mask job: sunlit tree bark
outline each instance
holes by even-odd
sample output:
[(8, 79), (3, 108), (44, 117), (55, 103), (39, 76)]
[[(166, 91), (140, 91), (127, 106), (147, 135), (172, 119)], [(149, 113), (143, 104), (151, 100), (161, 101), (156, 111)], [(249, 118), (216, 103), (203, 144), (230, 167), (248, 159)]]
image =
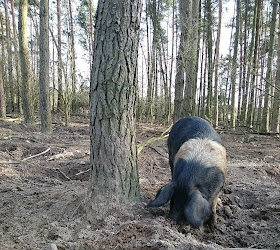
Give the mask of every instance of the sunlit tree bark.
[(20, 0), (19, 7), (19, 50), (20, 54), (21, 72), (21, 76), (22, 98), (23, 103), (24, 121), (26, 123), (32, 123), (34, 119), (34, 110), (31, 83), (31, 74), (29, 58), (28, 44), (27, 35), (27, 20), (28, 4), (28, 0)]

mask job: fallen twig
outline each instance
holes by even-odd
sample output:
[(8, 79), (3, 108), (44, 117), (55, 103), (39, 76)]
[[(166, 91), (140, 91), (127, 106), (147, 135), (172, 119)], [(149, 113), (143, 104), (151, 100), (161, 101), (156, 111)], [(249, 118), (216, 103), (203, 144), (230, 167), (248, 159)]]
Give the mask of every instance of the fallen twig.
[(58, 168), (54, 168), (54, 170), (56, 170), (64, 176), (67, 180), (71, 180), (71, 178), (67, 176), (67, 175)]
[(20, 164), (21, 162), (20, 161), (8, 160), (0, 160), (0, 164)]
[(159, 151), (157, 148), (150, 146), (148, 147), (152, 149), (160, 155), (166, 157), (168, 156), (168, 154), (164, 152)]
[(46, 153), (51, 150), (50, 149), (49, 147), (48, 149), (38, 154), (31, 156), (28, 157), (23, 159), (22, 161), (24, 161), (37, 157)]
[(82, 174), (86, 173), (90, 171), (90, 169), (87, 169), (87, 170), (79, 172), (80, 173), (74, 174), (77, 176), (81, 174)]

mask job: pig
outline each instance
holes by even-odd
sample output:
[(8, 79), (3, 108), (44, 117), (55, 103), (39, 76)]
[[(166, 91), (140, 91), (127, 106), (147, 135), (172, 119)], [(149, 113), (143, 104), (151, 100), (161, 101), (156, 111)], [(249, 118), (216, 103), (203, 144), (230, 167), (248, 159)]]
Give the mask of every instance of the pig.
[(170, 132), (168, 139), (169, 162), (172, 176), (172, 180), (158, 191), (154, 200), (150, 201), (147, 205), (149, 207), (158, 207), (170, 202), (170, 208), (169, 217), (174, 220), (179, 224), (184, 224), (188, 223), (194, 228), (198, 228), (207, 223), (212, 230), (217, 223), (216, 208), (219, 193), (223, 187), (227, 175), (226, 156), (226, 150), (220, 137), (210, 124), (205, 120), (199, 117), (192, 116), (178, 120), (173, 126)]

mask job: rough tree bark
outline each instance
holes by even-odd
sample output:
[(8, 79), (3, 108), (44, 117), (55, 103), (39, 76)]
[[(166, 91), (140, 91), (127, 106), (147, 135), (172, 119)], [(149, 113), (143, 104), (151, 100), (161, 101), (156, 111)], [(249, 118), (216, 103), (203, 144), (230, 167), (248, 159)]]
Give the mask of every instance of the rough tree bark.
[(39, 45), (40, 67), (39, 77), (40, 97), (40, 104), (41, 126), (41, 132), (50, 132), (52, 128), (51, 127), (52, 124), (51, 119), (50, 103), (49, 96), (49, 58), (50, 54), (49, 49), (49, 31), (48, 33), (49, 27), (49, 0), (41, 0), (40, 3), (40, 41)]
[(24, 120), (25, 123), (32, 123), (34, 119), (34, 110), (32, 98), (31, 78), (31, 74), (29, 58), (28, 44), (27, 35), (27, 21), (28, 1), (26, 0), (20, 0), (19, 9), (19, 50), (20, 54), (21, 74), (22, 97), (23, 104)]
[(91, 74), (90, 99), (90, 127), (91, 149), (90, 159), (91, 169), (91, 194), (90, 205), (93, 211), (100, 215), (120, 204), (139, 201), (140, 197), (138, 171), (136, 157), (135, 126), (135, 106), (136, 98), (138, 43), (139, 37), (140, 13), (141, 5), (140, 0), (135, 0), (131, 1), (127, 0), (109, 0), (107, 1), (99, 1), (96, 13), (96, 21), (94, 37), (94, 43), (93, 60)]

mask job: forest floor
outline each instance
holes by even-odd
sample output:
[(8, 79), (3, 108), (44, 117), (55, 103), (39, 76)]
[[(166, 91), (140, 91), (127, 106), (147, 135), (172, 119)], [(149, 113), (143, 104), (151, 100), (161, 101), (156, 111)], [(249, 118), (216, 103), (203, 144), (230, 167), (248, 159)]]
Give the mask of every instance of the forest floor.
[[(209, 231), (206, 227), (201, 229), (192, 229), (188, 226), (180, 227), (167, 217), (169, 209), (168, 205), (161, 208), (146, 208), (147, 202), (155, 196), (157, 190), (169, 181), (170, 177), (166, 140), (155, 142), (145, 147), (138, 157), (142, 202), (124, 208), (120, 208), (95, 224), (90, 222), (84, 208), (90, 178), (88, 118), (76, 116), (69, 127), (64, 127), (61, 119), (54, 120), (54, 131), (49, 134), (40, 134), (38, 124), (26, 127), (19, 121), (0, 121), (0, 249), (58, 249), (62, 250), (111, 249), (227, 249), (235, 248), (280, 249), (280, 138), (245, 133), (220, 133), (227, 149), (228, 159), (228, 177), (217, 208), (218, 224), (214, 231)], [(164, 131), (165, 127), (146, 124), (137, 124), (137, 143), (159, 135)]]

